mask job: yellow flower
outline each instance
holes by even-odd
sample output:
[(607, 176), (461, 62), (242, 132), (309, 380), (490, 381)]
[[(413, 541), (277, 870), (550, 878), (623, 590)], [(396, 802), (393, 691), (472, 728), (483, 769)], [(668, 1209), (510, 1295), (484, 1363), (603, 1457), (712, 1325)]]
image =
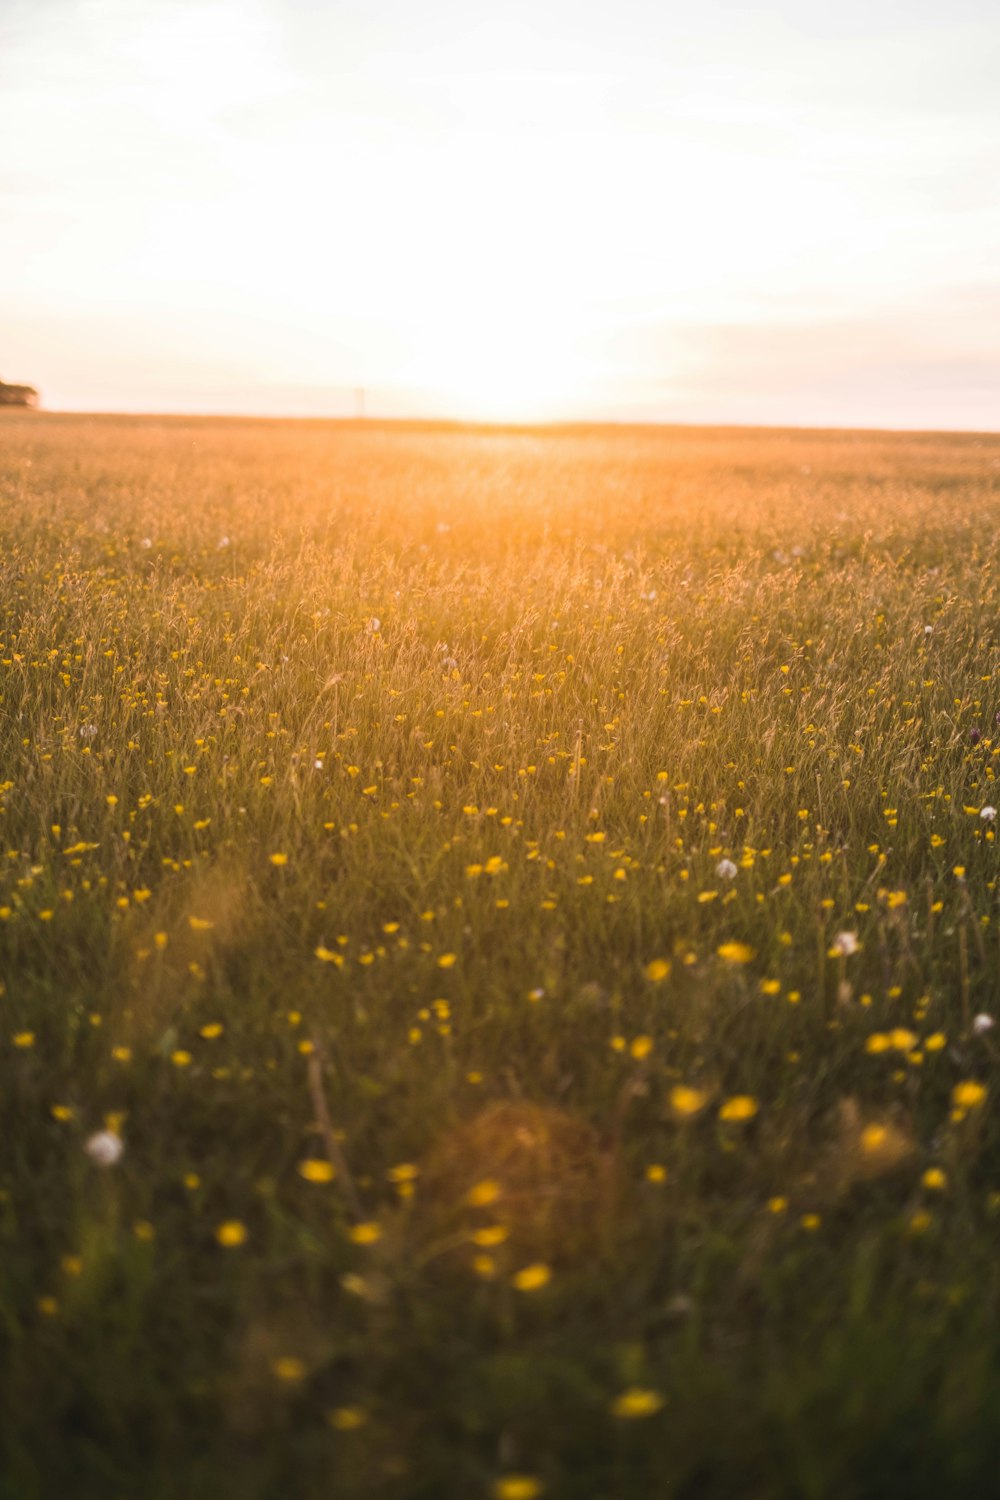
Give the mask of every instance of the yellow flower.
[(507, 1239), (509, 1231), (506, 1225), (500, 1224), (493, 1224), (475, 1231), (472, 1237), (473, 1243), (482, 1248), (492, 1248), (502, 1243)]
[(546, 1264), (538, 1262), (524, 1267), (512, 1277), (512, 1283), (517, 1290), (528, 1292), (537, 1290), (547, 1285), (551, 1278), (551, 1270)]
[(669, 1097), (669, 1103), (675, 1114), (681, 1117), (690, 1117), (701, 1111), (707, 1103), (709, 1096), (707, 1091), (682, 1085), (677, 1085), (671, 1091)]
[(772, 1196), (767, 1203), (767, 1210), (773, 1214), (778, 1215), (785, 1213), (789, 1206), (789, 1200), (783, 1196)]
[(466, 1196), (466, 1202), (473, 1207), (485, 1207), (495, 1202), (501, 1194), (501, 1185), (493, 1179), (484, 1179), (472, 1187)]
[(653, 982), (660, 982), (669, 976), (671, 969), (671, 962), (660, 957), (651, 961), (646, 965), (645, 974), (647, 979)]
[(215, 1232), (215, 1238), (220, 1245), (227, 1248), (233, 1248), (241, 1246), (245, 1243), (248, 1237), (248, 1232), (245, 1225), (241, 1222), (236, 1220), (231, 1220), (220, 1223)]
[(744, 965), (752, 961), (755, 955), (755, 950), (747, 944), (736, 941), (729, 941), (719, 946), (716, 954), (726, 962), (735, 965)]
[(737, 1122), (743, 1122), (752, 1119), (759, 1110), (759, 1104), (753, 1096), (733, 1096), (722, 1105), (719, 1111), (719, 1118), (724, 1121)]
[(297, 1383), (304, 1379), (307, 1373), (305, 1364), (302, 1360), (294, 1356), (286, 1356), (276, 1357), (272, 1363), (272, 1371), (279, 1380), (291, 1383)]
[(647, 1166), (645, 1173), (645, 1177), (647, 1182), (658, 1185), (663, 1184), (667, 1179), (667, 1170), (662, 1164), (655, 1163)]
[(359, 1406), (346, 1406), (332, 1409), (328, 1415), (329, 1424), (337, 1431), (345, 1432), (356, 1430), (366, 1424), (368, 1420), (367, 1413)]
[(62, 1123), (72, 1120), (74, 1113), (72, 1107), (60, 1104), (55, 1104), (50, 1107), (50, 1112), (53, 1118)]
[(23, 1049), (30, 1049), (34, 1044), (36, 1039), (34, 1033), (30, 1031), (25, 1031), (15, 1034), (12, 1039), (13, 1044), (16, 1048)]
[(281, 852), (276, 852), (269, 855), (270, 863), (276, 867), (282, 867), (286, 865), (288, 861), (288, 854)]
[(801, 1216), (800, 1223), (802, 1228), (808, 1231), (815, 1231), (821, 1226), (821, 1217), (815, 1213), (807, 1213)]
[(656, 1414), (664, 1405), (664, 1398), (660, 1393), (652, 1389), (639, 1387), (630, 1387), (617, 1396), (611, 1406), (612, 1413), (616, 1418), (632, 1420), (645, 1418)]
[(191, 930), (197, 932), (207, 931), (213, 928), (215, 924), (212, 921), (191, 915), (188, 919)]
[(643, 1060), (652, 1052), (654, 1045), (652, 1038), (645, 1035), (641, 1035), (633, 1040), (630, 1049), (631, 1056), (636, 1060)]
[(966, 1110), (974, 1109), (982, 1105), (987, 1095), (987, 1090), (985, 1086), (977, 1082), (969, 1080), (957, 1084), (952, 1091), (952, 1101), (955, 1108)]
[(334, 1166), (324, 1159), (308, 1158), (299, 1162), (297, 1169), (300, 1176), (305, 1180), (312, 1183), (328, 1183), (335, 1179), (336, 1173)]
[(929, 1168), (924, 1173), (922, 1179), (923, 1186), (930, 1191), (944, 1191), (947, 1186), (947, 1176), (940, 1168)]
[(203, 1039), (214, 1039), (221, 1035), (224, 1029), (222, 1024), (216, 1022), (207, 1024), (200, 1029), (200, 1034)]
[(338, 967), (342, 967), (344, 963), (343, 955), (321, 944), (315, 948), (314, 952), (316, 958), (324, 962), (331, 963)]
[(382, 1236), (381, 1226), (375, 1221), (364, 1221), (352, 1227), (349, 1233), (349, 1237), (354, 1244), (369, 1245), (378, 1242)]
[(496, 1479), (492, 1489), (492, 1500), (537, 1500), (543, 1493), (544, 1487), (538, 1479), (530, 1475), (519, 1473), (512, 1473)]
[(457, 955), (451, 952), (440, 955), (437, 961), (438, 966), (443, 969), (447, 969), (455, 965), (457, 959)]
[(192, 1061), (192, 1056), (190, 1052), (182, 1049), (178, 1049), (171, 1053), (171, 1061), (176, 1067), (183, 1068), (189, 1066)]
[(397, 1184), (412, 1183), (419, 1175), (419, 1168), (416, 1164), (405, 1162), (391, 1167), (386, 1175), (388, 1180)]

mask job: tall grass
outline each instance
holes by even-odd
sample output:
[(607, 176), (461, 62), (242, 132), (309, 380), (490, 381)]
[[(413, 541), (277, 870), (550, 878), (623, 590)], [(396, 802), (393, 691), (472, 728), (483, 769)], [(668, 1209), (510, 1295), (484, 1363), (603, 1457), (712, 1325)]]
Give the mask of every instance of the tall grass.
[[(2, 1496), (276, 1497), (900, 1496), (991, 1493), (1000, 1452), (999, 1145), (995, 1107), (1000, 930), (996, 885), (1000, 437), (673, 430), (525, 432), (8, 415), (0, 423), (0, 1286)], [(104, 1166), (92, 1138), (107, 1128), (125, 1149)]]

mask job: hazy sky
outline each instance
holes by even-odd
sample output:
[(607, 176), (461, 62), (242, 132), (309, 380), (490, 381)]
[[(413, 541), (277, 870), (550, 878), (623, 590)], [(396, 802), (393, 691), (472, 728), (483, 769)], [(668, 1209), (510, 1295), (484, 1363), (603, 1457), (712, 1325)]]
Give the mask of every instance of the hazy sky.
[(450, 0), (0, 0), (0, 377), (37, 384), (49, 408), (325, 414), (353, 413), (355, 387), (366, 387), (370, 413), (589, 418), (1000, 428), (1000, 7), (984, 0)]

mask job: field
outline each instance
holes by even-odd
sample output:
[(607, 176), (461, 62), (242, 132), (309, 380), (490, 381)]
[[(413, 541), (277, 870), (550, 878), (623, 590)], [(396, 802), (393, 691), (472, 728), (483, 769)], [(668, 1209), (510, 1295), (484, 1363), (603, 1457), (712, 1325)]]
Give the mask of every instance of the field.
[(0, 1487), (3, 1500), (354, 1500), (692, 1500), (979, 1496), (996, 1493), (1000, 1445), (1000, 1031), (1000, 912), (994, 804), (1000, 804), (1000, 437), (664, 429), (542, 431), (3, 415), (0, 430)]

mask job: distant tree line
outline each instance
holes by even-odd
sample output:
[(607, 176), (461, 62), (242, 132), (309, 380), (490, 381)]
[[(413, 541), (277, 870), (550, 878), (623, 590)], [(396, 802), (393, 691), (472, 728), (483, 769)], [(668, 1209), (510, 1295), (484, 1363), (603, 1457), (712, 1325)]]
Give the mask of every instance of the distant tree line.
[(0, 381), (0, 406), (15, 406), (34, 407), (38, 405), (39, 398), (37, 390), (29, 385), (11, 384)]

